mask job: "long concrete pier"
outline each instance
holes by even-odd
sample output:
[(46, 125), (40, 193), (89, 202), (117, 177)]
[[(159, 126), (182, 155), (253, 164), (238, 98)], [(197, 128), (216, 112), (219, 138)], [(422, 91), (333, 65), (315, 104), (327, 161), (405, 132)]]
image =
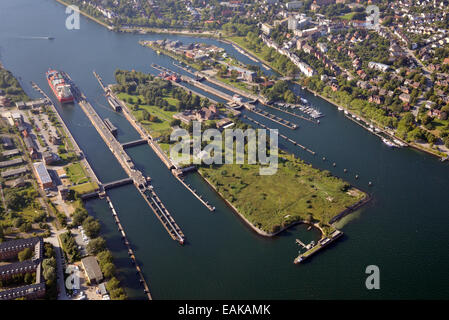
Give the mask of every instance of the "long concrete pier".
[[(308, 152), (315, 156), (316, 152), (304, 146), (282, 134), (279, 134), (279, 136), (295, 145)], [(254, 119), (248, 116), (244, 115), (242, 117), (260, 126), (265, 129), (270, 129), (270, 128)]]
[(268, 104), (266, 98), (245, 91), (227, 84), (220, 81), (200, 71), (194, 73), (186, 68), (180, 65), (174, 64), (174, 66), (178, 67), (191, 74), (197, 77), (205, 78), (208, 81), (224, 89), (228, 90), (245, 97), (254, 101), (258, 100), (264, 105), (271, 108), (279, 111), (313, 123), (319, 123), (319, 121), (299, 115), (295, 113), (284, 110), (280, 108), (277, 108), (272, 105)]
[(209, 203), (209, 202), (203, 199), (202, 196), (197, 193), (195, 189), (194, 189), (188, 184), (187, 184), (179, 175), (175, 177), (188, 189), (201, 203), (202, 201), (203, 205), (207, 207), (210, 211), (215, 211), (215, 207), (210, 204)]
[(266, 99), (257, 95), (245, 91), (235, 87), (222, 82), (200, 71), (193, 72), (190, 70), (180, 65), (173, 63), (173, 65), (195, 76), (200, 78), (204, 78), (208, 81), (224, 89), (228, 90), (245, 97), (252, 100), (261, 100), (261, 102), (265, 104), (266, 103)]
[[(198, 92), (189, 88), (182, 84), (174, 81), (171, 81), (172, 84), (181, 88), (187, 91), (187, 92), (191, 92), (196, 95), (202, 98), (207, 99), (213, 103), (218, 104), (219, 102)], [(161, 66), (155, 65), (157, 64), (152, 64), (151, 67), (161, 72), (174, 72)]]
[(314, 254), (323, 249), (336, 240), (342, 236), (344, 234), (340, 230), (336, 230), (333, 232), (328, 236), (323, 236), (323, 238), (319, 240), (317, 244), (302, 254), (298, 255), (294, 260), (294, 264), (298, 264), (302, 262)]
[(100, 117), (84, 95), (67, 74), (64, 73), (64, 76), (71, 85), (74, 97), (107, 145), (128, 175), (133, 181), (139, 192), (148, 204), (169, 234), (172, 238), (182, 244), (184, 243), (185, 237), (182, 231), (154, 191), (152, 186), (148, 183), (150, 179), (145, 177), (142, 172), (136, 169), (133, 162), (120, 143), (106, 127)]
[(114, 220), (117, 225), (119, 232), (120, 232), (125, 245), (127, 247), (128, 253), (129, 256), (132, 262), (136, 269), (136, 272), (138, 276), (140, 284), (144, 287), (144, 292), (149, 300), (152, 300), (152, 297), (147, 282), (146, 282), (141, 269), (137, 262), (136, 257), (126, 236), (126, 234), (121, 224), (120, 220), (116, 211), (108, 195), (105, 200), (109, 203), (108, 204), (111, 209)]
[(251, 109), (251, 111), (259, 115), (288, 128), (294, 130), (298, 128), (299, 127), (295, 124), (290, 123), (289, 121), (273, 115), (267, 112), (262, 110), (255, 107)]
[[(181, 80), (200, 89), (210, 93), (225, 100), (229, 102), (236, 102), (234, 98), (228, 94), (212, 87), (206, 85), (188, 76), (182, 75)], [(260, 115), (270, 120), (286, 127), (293, 130), (297, 129), (299, 126), (289, 121), (265, 112), (262, 110), (256, 108), (248, 103), (238, 103), (243, 105), (246, 109), (250, 111)], [(173, 71), (163, 67), (153, 64), (152, 67), (159, 71), (164, 72), (173, 72)], [(173, 84), (179, 85), (179, 83), (172, 81)]]

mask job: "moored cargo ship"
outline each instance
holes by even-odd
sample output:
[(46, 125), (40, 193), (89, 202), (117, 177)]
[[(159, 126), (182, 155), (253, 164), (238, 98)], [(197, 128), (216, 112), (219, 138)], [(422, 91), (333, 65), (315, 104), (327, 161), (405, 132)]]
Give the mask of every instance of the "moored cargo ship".
[(46, 74), (47, 80), (49, 85), (57, 99), (62, 103), (68, 102), (72, 102), (74, 99), (71, 89), (71, 87), (66, 81), (61, 73), (57, 70), (49, 69)]

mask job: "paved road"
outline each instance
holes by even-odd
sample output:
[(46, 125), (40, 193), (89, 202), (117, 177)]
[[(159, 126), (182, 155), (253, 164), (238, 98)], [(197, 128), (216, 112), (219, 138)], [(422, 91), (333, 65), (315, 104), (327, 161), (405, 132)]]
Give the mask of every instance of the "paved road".
[(58, 235), (67, 231), (65, 229), (57, 231), (51, 224), (50, 226), (52, 235), (49, 237), (44, 239), (46, 242), (51, 243), (54, 247), (56, 258), (57, 266), (56, 275), (57, 273), (58, 296), (58, 300), (71, 300), (67, 296), (64, 279), (64, 272), (62, 260), (63, 258), (62, 249), (60, 246), (58, 239)]

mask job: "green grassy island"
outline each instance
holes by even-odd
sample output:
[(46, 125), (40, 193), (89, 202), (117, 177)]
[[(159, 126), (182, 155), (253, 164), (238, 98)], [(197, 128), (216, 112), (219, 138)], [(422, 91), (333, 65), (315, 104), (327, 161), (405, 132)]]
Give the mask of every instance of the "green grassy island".
[(277, 173), (273, 175), (259, 175), (259, 165), (248, 165), (228, 164), (216, 167), (201, 167), (199, 171), (217, 191), (220, 195), (230, 203), (238, 213), (244, 217), (250, 224), (266, 235), (273, 235), (298, 222), (317, 224), (326, 231), (328, 222), (336, 215), (366, 198), (366, 194), (338, 178), (331, 175), (329, 171), (320, 171), (289, 154), (279, 153), (279, 165)]

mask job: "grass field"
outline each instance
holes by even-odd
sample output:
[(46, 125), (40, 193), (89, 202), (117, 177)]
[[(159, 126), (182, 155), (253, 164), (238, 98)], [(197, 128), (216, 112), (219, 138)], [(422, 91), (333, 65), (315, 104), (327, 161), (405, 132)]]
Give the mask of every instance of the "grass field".
[(274, 233), (296, 221), (308, 221), (319, 222), (326, 225), (330, 219), (345, 209), (361, 200), (366, 194), (356, 189), (352, 188), (341, 179), (331, 176), (329, 172), (315, 169), (290, 155), (282, 154), (279, 160), (279, 167), (276, 174), (269, 176), (259, 176), (259, 165), (223, 165), (217, 168), (202, 167), (200, 171), (217, 189), (219, 193), (236, 207), (238, 211), (256, 227), (268, 233)]
[(351, 20), (355, 14), (357, 12), (350, 12), (344, 15), (340, 16), (341, 19), (346, 20)]
[(224, 83), (237, 88), (246, 92), (251, 93), (252, 93), (250, 89), (248, 88), (246, 84), (240, 81), (233, 81), (229, 78), (224, 78), (217, 75), (216, 78), (218, 80)]
[(92, 192), (93, 192), (98, 189), (98, 187), (97, 183), (93, 182), (89, 182), (81, 184), (74, 186), (70, 188), (75, 191), (80, 195), (85, 194)]
[(87, 174), (81, 164), (79, 162), (77, 163), (73, 163), (66, 167), (65, 168), (66, 173), (70, 181), (74, 184), (81, 184), (85, 183), (89, 181)]
[[(234, 37), (228, 37), (227, 39), (234, 42), (256, 57), (258, 59), (269, 66), (274, 69), (274, 67), (267, 61), (265, 59), (261, 50), (253, 50), (248, 47), (248, 43), (246, 39), (246, 37), (236, 36), (232, 36)], [(265, 46), (265, 48), (269, 48), (267, 47)]]
[[(133, 115), (138, 118), (139, 114), (144, 110), (160, 119), (160, 122), (153, 122), (145, 120), (141, 121), (142, 125), (151, 133), (154, 138), (156, 138), (162, 135), (170, 134), (172, 130), (170, 126), (170, 121), (173, 120), (173, 115), (177, 113), (176, 111), (166, 111), (161, 108), (157, 106), (152, 106), (143, 104), (139, 104), (139, 110), (135, 111), (132, 111)], [(125, 93), (119, 93), (118, 96), (121, 100), (125, 101), (130, 110), (133, 110), (131, 105), (135, 105), (140, 97), (142, 102), (144, 100), (143, 96), (134, 95), (130, 95)], [(178, 106), (179, 100), (169, 97), (163, 97), (169, 104), (174, 106)], [(132, 103), (129, 102), (131, 98)]]

